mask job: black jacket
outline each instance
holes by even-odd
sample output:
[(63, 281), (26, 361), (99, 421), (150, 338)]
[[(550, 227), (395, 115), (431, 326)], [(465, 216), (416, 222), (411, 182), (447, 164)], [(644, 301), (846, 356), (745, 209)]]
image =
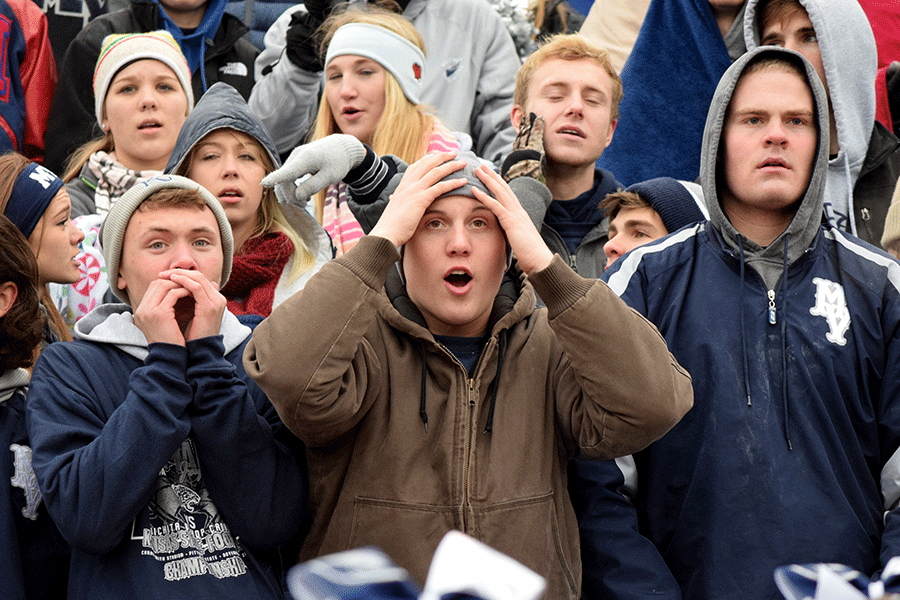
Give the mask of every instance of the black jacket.
[[(103, 40), (107, 35), (121, 33), (141, 33), (162, 29), (158, 3), (148, 0), (133, 0), (128, 8), (101, 16), (88, 23), (68, 47), (59, 75), (49, 117), (45, 141), (45, 164), (50, 170), (61, 174), (69, 155), (79, 146), (102, 133), (95, 119), (92, 81), (95, 66)], [(249, 98), (254, 82), (254, 61), (260, 50), (241, 37), (250, 30), (236, 17), (225, 12), (212, 44), (205, 50), (205, 76), (208, 87), (219, 81), (227, 83), (236, 89), (245, 99)], [(192, 83), (195, 103), (204, 93), (199, 70), (193, 74)]]
[(900, 140), (880, 123), (876, 122), (870, 139), (868, 151), (859, 176), (854, 187), (854, 211), (858, 237), (880, 248), (886, 216), (900, 172)]

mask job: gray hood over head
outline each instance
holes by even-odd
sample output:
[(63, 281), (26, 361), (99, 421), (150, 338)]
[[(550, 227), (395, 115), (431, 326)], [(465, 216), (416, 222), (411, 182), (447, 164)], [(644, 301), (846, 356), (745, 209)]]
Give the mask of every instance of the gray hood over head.
[[(835, 119), (836, 132), (840, 148), (839, 153), (829, 161), (824, 195), (825, 213), (830, 223), (842, 230), (857, 235), (853, 207), (853, 190), (865, 160), (875, 120), (875, 82), (877, 71), (877, 48), (870, 24), (857, 0), (797, 0), (805, 9), (815, 30)], [(748, 51), (760, 46), (759, 0), (747, 0), (744, 21), (744, 36)]]
[[(725, 244), (737, 253), (761, 275), (769, 289), (773, 289), (784, 267), (784, 249), (787, 242), (787, 264), (793, 263), (810, 245), (820, 228), (829, 148), (827, 102), (824, 88), (811, 64), (798, 53), (781, 48), (766, 46), (749, 52), (736, 61), (723, 75), (713, 96), (704, 131), (701, 154), (700, 179), (712, 223), (721, 234)], [(788, 228), (768, 246), (763, 248), (740, 234), (726, 216), (721, 205), (717, 168), (724, 121), (737, 83), (749, 64), (770, 55), (789, 56), (793, 60), (801, 62), (805, 69), (807, 82), (812, 91), (819, 135), (815, 160), (809, 185)]]
[(232, 129), (249, 135), (262, 144), (277, 170), (282, 164), (272, 138), (261, 121), (250, 109), (243, 97), (231, 86), (222, 82), (217, 82), (206, 91), (186, 119), (181, 129), (165, 169), (164, 173), (175, 173), (189, 155), (192, 148), (209, 133), (222, 128)]

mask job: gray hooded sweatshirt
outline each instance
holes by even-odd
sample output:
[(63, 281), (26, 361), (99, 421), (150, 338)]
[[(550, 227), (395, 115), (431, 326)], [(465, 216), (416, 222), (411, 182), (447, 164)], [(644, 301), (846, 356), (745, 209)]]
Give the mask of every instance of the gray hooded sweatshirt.
[[(809, 248), (820, 227), (829, 148), (829, 122), (825, 90), (812, 65), (796, 52), (772, 47), (762, 47), (749, 52), (735, 62), (723, 76), (712, 100), (704, 131), (700, 177), (711, 220), (727, 246), (740, 255), (745, 263), (758, 272), (769, 289), (773, 289), (786, 266), (791, 264)], [(813, 93), (819, 137), (810, 183), (788, 228), (766, 247), (762, 247), (740, 234), (722, 210), (717, 168), (723, 125), (736, 85), (747, 66), (755, 57), (762, 54), (787, 54), (801, 60), (806, 70), (807, 81)]]
[[(877, 69), (877, 50), (871, 27), (857, 0), (797, 0), (806, 10), (817, 36), (830, 99), (834, 114), (840, 151), (828, 161), (824, 195), (824, 211), (829, 223), (843, 231), (858, 235), (854, 214), (854, 189), (867, 154), (875, 120), (875, 81)], [(744, 35), (748, 51), (760, 46), (759, 0), (747, 0), (744, 22)], [(828, 114), (823, 107), (828, 131)]]

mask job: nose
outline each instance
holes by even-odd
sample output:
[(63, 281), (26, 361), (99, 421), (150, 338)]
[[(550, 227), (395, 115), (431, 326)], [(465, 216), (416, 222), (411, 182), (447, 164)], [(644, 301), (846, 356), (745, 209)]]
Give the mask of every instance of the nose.
[(197, 270), (197, 264), (190, 243), (186, 241), (181, 241), (176, 244), (171, 257), (171, 261), (169, 267), (188, 270)]
[(236, 177), (238, 173), (236, 156), (229, 152), (224, 154), (222, 166), (223, 171), (222, 174), (223, 178)]
[(766, 131), (765, 141), (767, 145), (783, 145), (786, 141), (786, 133), (784, 125), (779, 119), (772, 119)]
[(353, 98), (357, 96), (357, 92), (355, 83), (350, 76), (346, 76), (341, 79), (340, 96), (343, 99), (349, 99)]
[(158, 105), (155, 91), (151, 86), (147, 86), (143, 88), (140, 100), (140, 108), (143, 109), (154, 108)]
[(468, 256), (471, 252), (472, 247), (470, 234), (462, 224), (451, 226), (447, 243), (447, 251), (449, 255), (460, 256)]
[(583, 102), (581, 98), (578, 94), (572, 94), (567, 106), (566, 115), (570, 116), (575, 115), (579, 116), (583, 115)]
[(605, 243), (603, 249), (607, 259), (606, 269), (610, 267), (616, 259), (620, 257), (626, 251), (623, 247), (620, 236), (616, 235), (608, 240), (606, 244)]
[(71, 244), (74, 246), (76, 246), (82, 242), (85, 238), (85, 234), (70, 220), (68, 225)]

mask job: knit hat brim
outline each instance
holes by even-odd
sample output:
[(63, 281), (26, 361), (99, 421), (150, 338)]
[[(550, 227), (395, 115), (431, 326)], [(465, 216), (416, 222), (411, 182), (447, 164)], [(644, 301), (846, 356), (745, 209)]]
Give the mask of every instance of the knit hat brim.
[(230, 277), (233, 258), (233, 237), (231, 228), (224, 210), (218, 200), (206, 189), (192, 180), (176, 175), (160, 175), (139, 183), (130, 189), (113, 204), (102, 225), (99, 234), (102, 253), (105, 259), (110, 290), (123, 301), (130, 302), (125, 291), (119, 289), (117, 285), (123, 244), (127, 226), (133, 214), (146, 199), (159, 190), (175, 188), (196, 190), (215, 216), (221, 236), (223, 259), (220, 288), (224, 286)]
[(169, 67), (177, 77), (187, 98), (187, 110), (190, 111), (194, 104), (190, 70), (178, 44), (169, 32), (162, 30), (146, 33), (109, 35), (104, 39), (94, 72), (93, 86), (95, 105), (95, 114), (98, 124), (103, 125), (102, 118), (103, 106), (110, 86), (117, 73), (130, 64), (139, 60), (151, 59), (161, 62)]

